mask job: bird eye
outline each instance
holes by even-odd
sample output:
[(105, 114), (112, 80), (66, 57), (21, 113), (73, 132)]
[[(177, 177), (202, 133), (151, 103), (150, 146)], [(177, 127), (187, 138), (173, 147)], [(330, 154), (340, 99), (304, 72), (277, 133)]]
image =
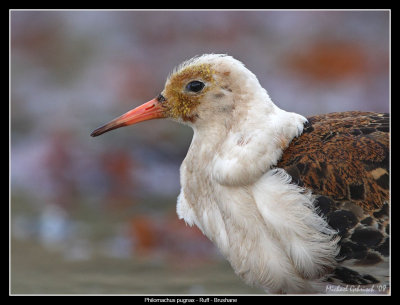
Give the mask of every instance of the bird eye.
[(193, 92), (198, 92), (202, 90), (205, 86), (205, 84), (203, 82), (195, 80), (196, 81), (192, 81), (186, 85), (186, 90)]

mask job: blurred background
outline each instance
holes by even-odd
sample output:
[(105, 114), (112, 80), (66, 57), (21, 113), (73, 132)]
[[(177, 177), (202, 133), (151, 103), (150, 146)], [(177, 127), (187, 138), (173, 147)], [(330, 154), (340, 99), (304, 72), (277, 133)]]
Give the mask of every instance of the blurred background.
[(172, 68), (184, 60), (205, 53), (227, 53), (242, 61), (256, 75), (278, 107), (305, 115), (352, 110), (389, 112), (389, 11), (70, 11), (11, 11), (11, 70), (10, 114), (11, 120), (11, 179), (10, 198), (11, 280), (10, 289), (12, 294), (93, 293), (264, 293), (242, 283), (214, 246), (195, 228), (190, 228), (177, 218), (175, 211), (176, 198), (179, 192), (179, 167), (191, 142), (192, 130), (166, 120), (156, 120), (111, 132), (96, 138), (90, 137), (91, 131), (119, 115), (155, 97), (163, 88), (165, 79)]

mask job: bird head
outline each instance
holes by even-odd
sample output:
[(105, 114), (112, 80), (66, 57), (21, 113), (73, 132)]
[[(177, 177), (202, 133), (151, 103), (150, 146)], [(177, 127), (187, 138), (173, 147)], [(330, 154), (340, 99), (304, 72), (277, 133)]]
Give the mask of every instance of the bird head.
[[(190, 125), (198, 125), (204, 122), (208, 122), (220, 120), (221, 113), (225, 120), (229, 120), (229, 115), (235, 108), (235, 100), (246, 100), (245, 94), (254, 90), (245, 90), (250, 86), (257, 86), (262, 89), (256, 77), (239, 61), (230, 56), (223, 54), (206, 54), (188, 60), (176, 67), (168, 77), (164, 89), (157, 97), (126, 113), (93, 131), (91, 136), (97, 136), (114, 129), (152, 119), (169, 118), (178, 122)], [(239, 95), (241, 97), (235, 99), (235, 95)]]

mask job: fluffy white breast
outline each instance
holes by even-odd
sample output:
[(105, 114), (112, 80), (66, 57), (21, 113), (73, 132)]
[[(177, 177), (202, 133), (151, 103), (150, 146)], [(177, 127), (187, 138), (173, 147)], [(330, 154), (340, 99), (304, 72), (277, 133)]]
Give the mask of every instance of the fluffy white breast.
[(204, 183), (198, 182), (199, 192), (193, 184), (195, 180), (188, 178), (182, 188), (177, 207), (177, 211), (180, 218), (184, 218), (190, 225), (195, 224), (202, 230), (205, 235), (217, 245), (221, 252), (230, 262), (235, 272), (249, 284), (258, 286), (272, 293), (279, 293), (283, 292), (292, 293), (315, 292), (320, 282), (319, 278), (327, 272), (326, 268), (334, 267), (334, 258), (337, 253), (337, 240), (333, 238), (335, 232), (329, 228), (325, 220), (318, 216), (315, 211), (311, 194), (300, 188), (290, 183), (290, 179), (282, 169), (268, 171), (262, 178), (251, 186), (243, 187), (231, 187), (217, 184), (205, 191), (205, 188), (213, 181), (205, 177)]

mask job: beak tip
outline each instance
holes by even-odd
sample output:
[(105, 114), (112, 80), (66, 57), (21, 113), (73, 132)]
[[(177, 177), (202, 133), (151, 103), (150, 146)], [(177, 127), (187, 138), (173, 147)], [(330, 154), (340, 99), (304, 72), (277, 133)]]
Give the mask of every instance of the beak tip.
[(90, 135), (92, 137), (96, 137), (102, 134), (103, 133), (104, 133), (102, 130), (102, 128), (98, 128), (94, 130)]

